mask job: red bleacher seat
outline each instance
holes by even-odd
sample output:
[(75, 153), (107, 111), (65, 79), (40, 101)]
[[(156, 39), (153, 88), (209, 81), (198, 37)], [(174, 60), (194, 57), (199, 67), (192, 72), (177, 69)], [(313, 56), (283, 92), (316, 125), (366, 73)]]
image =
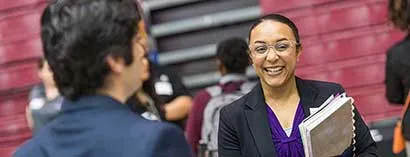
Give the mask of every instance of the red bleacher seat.
[(0, 24), (0, 38), (2, 42), (3, 43), (7, 43), (15, 41), (23, 40), (27, 40), (28, 37), (33, 39), (33, 36), (39, 36), (40, 28), (40, 22), (41, 10), (34, 10), (34, 11), (19, 15), (15, 16), (11, 16), (1, 19)]
[(18, 67), (14, 67), (5, 69), (0, 69), (0, 93), (8, 92), (12, 92), (13, 90), (20, 89), (29, 88), (34, 84), (38, 83), (39, 82), (39, 78), (37, 76), (37, 67), (36, 63), (31, 63), (27, 64), (19, 65)]
[(386, 33), (394, 34), (391, 36), (395, 36), (402, 37), (406, 34), (394, 28), (387, 24), (378, 24), (380, 25), (375, 25), (362, 27), (354, 28), (349, 30), (332, 32), (327, 33), (313, 36), (309, 36), (301, 37), (301, 41), (304, 46), (309, 45), (317, 45), (317, 43), (321, 43), (331, 41), (344, 39), (349, 38), (355, 38), (363, 36), (368, 36), (373, 34)]
[(319, 5), (320, 4), (333, 2), (339, 0), (302, 0), (304, 1), (296, 0), (261, 0), (260, 3), (262, 7), (263, 5), (263, 11), (264, 13), (271, 12), (283, 11), (283, 10), (299, 8), (306, 7), (311, 7), (315, 5)]
[(299, 60), (298, 66), (312, 65), (319, 64), (328, 63), (334, 61), (342, 60), (347, 59), (352, 59), (363, 56), (375, 54), (384, 54), (388, 48), (392, 45), (398, 40), (402, 38), (402, 34), (395, 33), (392, 31), (388, 31), (390, 32), (376, 33), (371, 34), (355, 36), (348, 38), (331, 41), (318, 42), (315, 44), (308, 45), (304, 46), (303, 52), (300, 57), (300, 62)]
[(0, 143), (2, 142), (1, 139), (4, 138), (5, 138), (10, 135), (11, 136), (22, 133), (30, 131), (28, 127), (26, 119), (24, 115), (25, 114), (20, 114), (17, 116), (9, 116), (3, 117), (1, 118), (2, 122), (0, 122)]
[(4, 0), (0, 2), (0, 91), (0, 156), (5, 157), (11, 156), (16, 147), (32, 136), (31, 132), (27, 125), (24, 112), (27, 105), (27, 93), (33, 84), (38, 83), (36, 58), (40, 56), (42, 51), (39, 39), (39, 31), (40, 33), (39, 23), (40, 15), (43, 9), (46, 0), (14, 0), (10, 1)]
[[(31, 131), (28, 127), (25, 115), (25, 108), (27, 105), (27, 92), (20, 92), (15, 94), (3, 95), (0, 98), (0, 146), (1, 148), (10, 146), (15, 147), (19, 145), (26, 140), (31, 137)], [(0, 154), (1, 156), (1, 151)]]
[(385, 98), (385, 94), (384, 87), (381, 87), (383, 88), (370, 90), (365, 93), (361, 95), (351, 95), (354, 97), (356, 106), (359, 111), (360, 111), (362, 116), (364, 117), (365, 121), (370, 122), (386, 119), (393, 117), (398, 116), (402, 108), (401, 106), (396, 106), (390, 105), (386, 99)]
[[(28, 128), (23, 132), (18, 132), (14, 134), (10, 135), (6, 135), (2, 137), (0, 135), (0, 147), (9, 146), (17, 146), (19, 145), (28, 139), (31, 138), (32, 134), (29, 128)], [(12, 126), (17, 124), (10, 124)]]
[(0, 45), (0, 57), (0, 65), (3, 64), (14, 62), (18, 61), (23, 62), (24, 60), (37, 58), (41, 57), (43, 52), (40, 38), (38, 37), (37, 37), (32, 39), (15, 42), (4, 45)]
[(371, 122), (379, 120), (387, 119), (398, 115), (400, 111), (401, 107), (397, 106), (390, 105), (387, 101), (385, 97), (385, 91), (383, 82), (384, 78), (384, 64), (380, 63), (371, 64), (348, 68), (343, 68), (335, 70), (324, 71), (319, 73), (302, 75), (302, 78), (335, 82), (341, 83), (351, 97), (352, 96), (355, 100), (355, 103), (357, 107), (361, 114), (367, 122)]
[(316, 12), (316, 11), (306, 15), (296, 16), (296, 17), (290, 13), (283, 13), (292, 19), (298, 27), (301, 36), (308, 36), (326, 33), (336, 31), (345, 30), (353, 28), (366, 26), (385, 23), (387, 20), (387, 18), (379, 18), (382, 17), (387, 17), (386, 3), (379, 2), (370, 4), (364, 3), (359, 3), (359, 5), (355, 5), (344, 8), (336, 7), (338, 8), (328, 8), (328, 11)]
[(27, 139), (31, 137), (31, 131), (28, 127), (24, 112), (27, 105), (27, 96), (19, 94), (12, 96), (2, 96), (0, 103), (1, 108), (0, 113), (0, 147), (9, 146), (17, 146), (23, 142)]
[[(299, 68), (297, 74), (302, 77), (307, 79), (320, 80), (326, 81), (337, 82), (341, 84), (346, 88), (366, 86), (367, 85), (378, 84), (383, 83), (384, 77), (384, 63), (379, 61), (372, 64), (368, 64), (349, 67), (343, 67), (342, 62), (341, 65), (334, 64), (334, 66), (328, 66), (324, 65), (323, 67), (319, 68), (310, 68), (312, 69), (304, 68)], [(339, 66), (341, 67), (334, 67)]]
[(24, 115), (25, 108), (28, 104), (28, 91), (29, 93), (28, 89), (26, 92), (20, 92), (16, 94), (12, 95), (8, 94), (10, 95), (1, 96), (4, 98), (0, 98), (0, 118), (7, 116), (20, 115)]
[(4, 147), (0, 147), (0, 156), (3, 157), (11, 157), (13, 152), (15, 151), (17, 146), (2, 146)]
[[(15, 114), (17, 115), (9, 116), (5, 116), (1, 117), (2, 122), (0, 122), (1, 129), (0, 130), (0, 136), (4, 135), (5, 133), (10, 134), (14, 134), (18, 132), (23, 129), (27, 129), (27, 127), (26, 118), (24, 114)], [(22, 104), (20, 105), (24, 105), (26, 104)]]
[(0, 11), (8, 9), (16, 8), (19, 7), (32, 5), (40, 2), (44, 2), (47, 0), (15, 0), (11, 1), (3, 0), (4, 1), (0, 1)]

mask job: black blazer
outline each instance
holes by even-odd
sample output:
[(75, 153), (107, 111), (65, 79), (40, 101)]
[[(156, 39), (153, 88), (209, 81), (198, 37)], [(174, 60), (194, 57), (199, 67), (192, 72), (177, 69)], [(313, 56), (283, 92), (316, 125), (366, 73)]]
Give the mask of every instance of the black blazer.
[(410, 89), (410, 55), (409, 51), (410, 47), (410, 35), (404, 38), (404, 39), (393, 46), (389, 49), (386, 55), (385, 79), (386, 87), (386, 97), (390, 103), (399, 104), (403, 104)]
[[(271, 136), (270, 125), (269, 127), (268, 116), (265, 107), (266, 104), (263, 95), (263, 91), (259, 82), (258, 85), (249, 93), (233, 103), (225, 107), (221, 110), (220, 117), (218, 141), (218, 149), (219, 157), (275, 157), (277, 156)], [(331, 94), (334, 94), (344, 92), (344, 89), (339, 84), (307, 80), (304, 80), (297, 78), (296, 82), (301, 101), (305, 115), (305, 118), (310, 115), (309, 108), (319, 107)], [(378, 153), (376, 145), (370, 134), (368, 127), (367, 127), (356, 109), (355, 108), (356, 145), (356, 151), (355, 152), (357, 156), (377, 156)], [(352, 154), (353, 147), (349, 147), (344, 154)]]
[[(410, 35), (407, 35), (404, 39), (393, 46), (388, 50), (386, 58), (385, 76), (386, 90), (386, 96), (389, 102), (395, 104), (399, 104), (403, 105), (410, 90), (410, 54), (408, 51), (410, 48)], [(408, 108), (403, 119), (403, 134), (406, 139), (410, 141), (410, 126), (407, 124), (410, 124), (410, 111)]]

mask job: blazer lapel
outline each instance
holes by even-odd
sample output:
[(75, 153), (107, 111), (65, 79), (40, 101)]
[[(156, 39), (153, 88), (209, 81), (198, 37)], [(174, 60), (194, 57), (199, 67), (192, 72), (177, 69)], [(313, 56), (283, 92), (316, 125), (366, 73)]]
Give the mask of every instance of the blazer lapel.
[(263, 96), (263, 94), (260, 83), (258, 83), (255, 88), (251, 91), (246, 103), (247, 108), (245, 108), (245, 113), (247, 122), (261, 157), (275, 157), (276, 153), (272, 139), (271, 130), (269, 125), (268, 116), (265, 107), (265, 102)]
[(309, 82), (308, 82), (297, 77), (296, 78), (296, 82), (300, 98), (300, 103), (302, 104), (304, 112), (305, 118), (309, 116), (310, 114), (310, 108), (314, 107), (318, 107), (315, 101), (317, 97), (318, 93), (317, 89), (316, 89), (311, 86), (309, 86)]
[[(277, 156), (277, 154), (272, 140), (271, 129), (270, 129), (268, 117), (265, 106), (265, 102), (260, 82), (259, 81), (255, 88), (251, 91), (246, 103), (245, 113), (247, 122), (261, 157), (273, 157)], [(303, 108), (306, 119), (310, 114), (310, 108), (314, 107), (318, 107), (319, 103), (323, 102), (317, 102), (318, 91), (313, 87), (309, 84), (309, 82), (296, 77), (296, 82), (298, 90), (300, 97), (300, 103), (302, 103)]]

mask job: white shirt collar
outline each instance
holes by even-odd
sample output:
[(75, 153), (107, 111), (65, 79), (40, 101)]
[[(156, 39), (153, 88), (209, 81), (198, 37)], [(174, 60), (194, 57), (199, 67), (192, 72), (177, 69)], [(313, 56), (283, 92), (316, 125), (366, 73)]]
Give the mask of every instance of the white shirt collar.
[(247, 81), (248, 80), (246, 75), (242, 74), (227, 74), (223, 76), (222, 77), (219, 82), (221, 84), (225, 84), (229, 82), (243, 81)]

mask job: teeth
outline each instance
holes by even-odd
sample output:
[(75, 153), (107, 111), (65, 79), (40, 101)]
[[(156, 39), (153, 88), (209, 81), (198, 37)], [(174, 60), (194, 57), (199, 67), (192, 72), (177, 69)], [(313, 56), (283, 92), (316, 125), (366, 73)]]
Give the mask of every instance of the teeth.
[(283, 67), (279, 66), (281, 67), (277, 67), (265, 68), (265, 71), (268, 73), (266, 74), (273, 75), (277, 75), (281, 73), (283, 69)]
[(281, 71), (283, 67), (274, 67), (272, 68), (266, 68), (267, 71), (272, 72), (276, 72)]

